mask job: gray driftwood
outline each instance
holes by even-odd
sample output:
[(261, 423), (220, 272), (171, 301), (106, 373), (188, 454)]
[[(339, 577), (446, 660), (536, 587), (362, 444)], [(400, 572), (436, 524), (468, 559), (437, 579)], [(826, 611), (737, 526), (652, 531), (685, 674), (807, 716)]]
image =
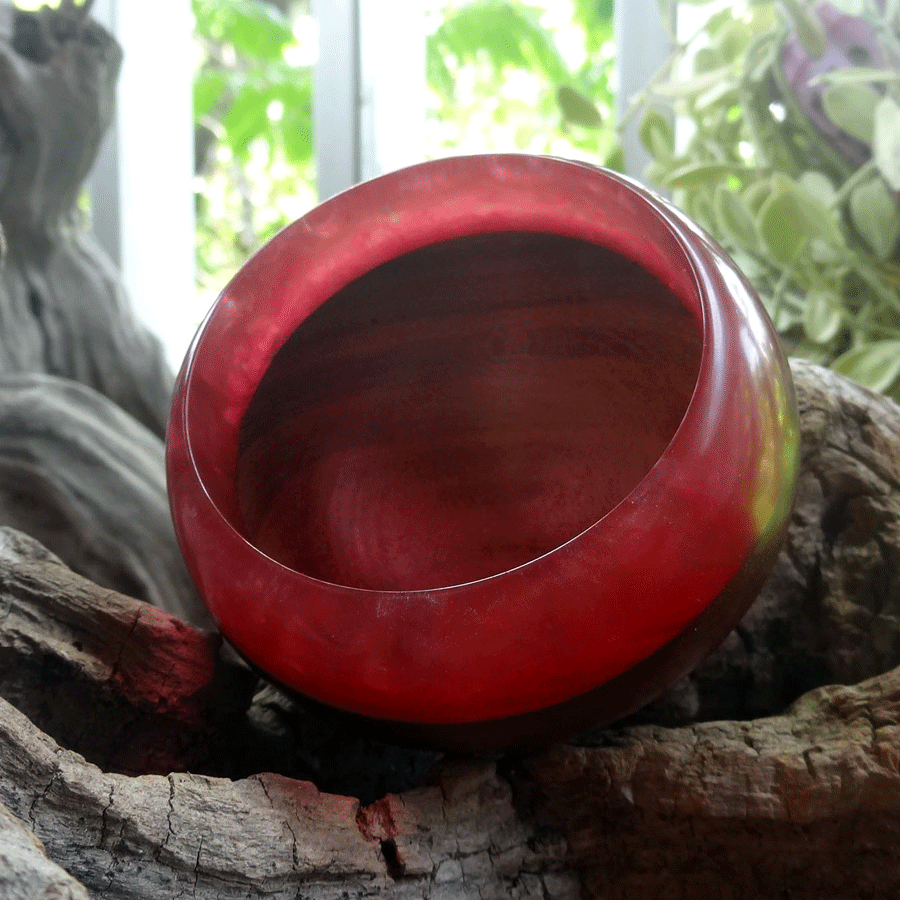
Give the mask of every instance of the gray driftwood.
[[(431, 761), (402, 792), (374, 798), (324, 793), (290, 767), (293, 749), (312, 722), (303, 706), (284, 700), (273, 719), (270, 689), (257, 693), (255, 675), (220, 658), (217, 642), (158, 609), (104, 589), (70, 571), (32, 539), (6, 529), (0, 541), (0, 800), (21, 825), (11, 831), (0, 821), (0, 877), (14, 864), (34, 879), (59, 877), (42, 860), (40, 847), (95, 897), (472, 898), (792, 897), (804, 898), (894, 897), (900, 894), (900, 681), (895, 553), (900, 544), (900, 408), (825, 370), (797, 362), (794, 367), (802, 416), (803, 462), (800, 497), (785, 552), (735, 643), (730, 640), (684, 686), (654, 707), (661, 719), (681, 719), (681, 727), (625, 723), (527, 757)], [(754, 718), (701, 721), (712, 711), (757, 709)], [(791, 678), (793, 656), (801, 659), (802, 678)]]
[(48, 859), (43, 846), (20, 820), (3, 806), (0, 810), (0, 895), (6, 900), (33, 900), (40, 897), (55, 900), (90, 900), (86, 889), (62, 868)]
[(39, 540), (76, 571), (101, 585), (165, 608), (198, 625), (211, 625), (188, 576), (173, 532), (166, 491), (162, 440), (117, 406), (89, 387), (44, 374), (0, 374), (0, 525), (10, 526)]
[(122, 53), (111, 37), (68, 0), (57, 10), (23, 12), (0, 0), (0, 230), (6, 238), (0, 237), (0, 372), (44, 372), (78, 381), (106, 395), (160, 436), (164, 431), (172, 382), (159, 342), (134, 320), (116, 271), (82, 226), (76, 202), (113, 112), (114, 91)]

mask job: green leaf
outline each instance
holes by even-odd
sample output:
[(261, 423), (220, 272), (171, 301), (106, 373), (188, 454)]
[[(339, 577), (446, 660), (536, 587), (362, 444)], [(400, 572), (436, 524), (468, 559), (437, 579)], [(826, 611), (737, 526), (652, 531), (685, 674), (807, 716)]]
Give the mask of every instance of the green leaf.
[(669, 120), (657, 110), (651, 109), (646, 113), (639, 127), (639, 140), (655, 160), (662, 161), (667, 161), (672, 158), (674, 151), (674, 130)]
[(717, 36), (726, 28), (730, 27), (734, 20), (734, 11), (730, 6), (715, 12), (708, 17), (704, 29), (714, 42)]
[(714, 209), (717, 220), (721, 228), (738, 246), (751, 249), (756, 247), (758, 243), (758, 238), (754, 216), (742, 196), (731, 190), (726, 185), (720, 185), (716, 190), (714, 197)]
[(804, 337), (791, 347), (790, 354), (791, 357), (799, 357), (820, 365), (826, 365), (830, 352), (830, 348), (821, 344), (816, 343)]
[(867, 143), (872, 141), (874, 131), (875, 111), (881, 97), (869, 84), (851, 83), (837, 83), (829, 85), (822, 97), (823, 108), (826, 115), (834, 124), (852, 136)]
[(892, 97), (883, 97), (875, 110), (873, 146), (873, 157), (878, 168), (892, 190), (900, 191), (900, 106)]
[(498, 74), (506, 66), (537, 71), (552, 83), (567, 83), (572, 77), (551, 36), (541, 25), (533, 11), (509, 0), (481, 0), (458, 8), (447, 16), (434, 34), (434, 40), (429, 45), (429, 52), (452, 56), (461, 62), (477, 62), (485, 58)]
[(245, 156), (250, 142), (254, 137), (267, 132), (269, 125), (267, 110), (269, 104), (273, 98), (270, 92), (260, 92), (252, 86), (247, 86), (237, 96), (221, 121), (225, 131), (225, 138), (235, 155)]
[(308, 115), (300, 117), (285, 117), (282, 122), (284, 147), (286, 156), (289, 162), (297, 165), (311, 162), (313, 147), (311, 126)]
[(214, 44), (229, 44), (240, 54), (263, 59), (279, 59), (284, 48), (295, 40), (289, 19), (280, 10), (277, 6), (265, 0), (193, 0), (192, 9), (197, 33)]
[(557, 88), (556, 95), (557, 103), (565, 121), (569, 123), (591, 128), (596, 128), (602, 126), (603, 118), (594, 103), (586, 96), (571, 86), (563, 85)]
[(697, 96), (695, 102), (696, 112), (702, 112), (712, 107), (729, 107), (739, 100), (739, 91), (737, 86), (729, 81), (722, 81)]
[(684, 99), (704, 92), (718, 85), (724, 80), (729, 80), (733, 78), (730, 68), (726, 66), (715, 69), (685, 80), (680, 79), (668, 82), (656, 87), (654, 92), (665, 99), (672, 100)]
[(726, 62), (719, 51), (711, 47), (702, 47), (696, 53), (692, 62), (692, 69), (694, 76), (699, 76), (712, 71), (719, 71), (725, 66)]
[(826, 206), (831, 206), (835, 201), (837, 194), (834, 186), (830, 178), (823, 173), (815, 170), (807, 170), (800, 175), (798, 182), (804, 189)]
[(821, 74), (809, 80), (811, 85), (822, 84), (855, 84), (900, 83), (900, 73), (871, 67), (847, 67), (832, 70)]
[(887, 310), (893, 310), (894, 321), (900, 313), (900, 295), (892, 278), (884, 277), (883, 271), (880, 266), (873, 264), (861, 256), (857, 256), (854, 262), (854, 273), (865, 285), (865, 292), (876, 298), (875, 302), (877, 306)]
[(294, 37), (289, 19), (276, 7), (266, 2), (247, 2), (230, 3), (233, 18), (228, 33), (228, 38), (237, 51), (256, 57), (271, 59), (280, 58), (285, 47), (294, 42)]
[(723, 58), (729, 61), (737, 59), (744, 54), (753, 36), (752, 30), (743, 22), (734, 18), (729, 18), (715, 38), (715, 42)]
[(782, 42), (776, 29), (772, 29), (768, 35), (764, 30), (760, 36), (761, 40), (757, 43), (751, 45), (748, 49), (748, 63), (746, 70), (746, 80), (753, 85), (758, 85), (769, 77), (773, 66), (778, 58), (782, 47)]
[(603, 165), (608, 168), (620, 173), (627, 174), (627, 167), (623, 148), (618, 143), (612, 147), (603, 160)]
[(712, 199), (710, 191), (694, 191), (688, 193), (684, 200), (684, 210), (695, 222), (711, 232), (715, 218)]
[(292, 83), (280, 85), (277, 91), (277, 97), (284, 105), (284, 111), (280, 124), (280, 132), (287, 160), (294, 165), (306, 165), (312, 160), (313, 147), (312, 140), (312, 106), (311, 83), (309, 78)]
[(811, 7), (806, 5), (804, 0), (782, 0), (781, 5), (785, 10), (795, 33), (802, 47), (809, 57), (813, 59), (819, 59), (825, 51), (827, 40), (823, 24)]
[(805, 333), (810, 340), (818, 344), (826, 344), (834, 338), (840, 330), (842, 323), (842, 306), (840, 298), (832, 291), (825, 289), (809, 291), (804, 305), (802, 322)]
[(448, 101), (452, 101), (455, 97), (456, 89), (456, 78), (447, 63), (441, 43), (441, 36), (437, 33), (431, 33), (426, 38), (426, 75), (428, 86)]
[(877, 176), (857, 186), (852, 192), (849, 201), (849, 207), (852, 221), (858, 232), (878, 258), (885, 260), (891, 256), (900, 238), (900, 211), (891, 193), (882, 179)]
[(836, 371), (874, 390), (883, 392), (893, 386), (900, 374), (900, 341), (892, 340), (881, 340), (857, 346), (848, 351), (835, 360), (832, 367)]
[(724, 163), (692, 163), (680, 167), (666, 177), (665, 182), (666, 186), (673, 189), (691, 189), (714, 183), (721, 183), (730, 175), (746, 171), (745, 167)]
[(777, 303), (769, 297), (763, 295), (761, 299), (776, 329), (781, 335), (790, 332), (802, 319), (787, 302)]
[(768, 178), (763, 178), (749, 184), (742, 193), (742, 197), (748, 207), (754, 216), (758, 217), (760, 211), (766, 200), (770, 197), (773, 192), (773, 187), (772, 180)]
[(574, 0), (573, 7), (573, 20), (584, 30), (585, 48), (590, 57), (599, 53), (605, 43), (612, 38), (613, 20), (613, 0)]
[(769, 267), (756, 256), (744, 251), (739, 247), (728, 247), (730, 255), (741, 271), (748, 279), (753, 284), (759, 285), (761, 281), (770, 271)]
[(799, 253), (814, 241), (820, 240), (827, 244), (839, 245), (842, 241), (839, 228), (831, 211), (815, 197), (797, 183), (782, 175), (777, 180), (777, 187), (760, 209), (758, 225), (763, 241), (773, 258), (784, 265), (792, 265)]
[(226, 73), (218, 69), (207, 68), (200, 71), (195, 78), (193, 89), (193, 104), (194, 118), (199, 119), (210, 112), (225, 91), (229, 80)]

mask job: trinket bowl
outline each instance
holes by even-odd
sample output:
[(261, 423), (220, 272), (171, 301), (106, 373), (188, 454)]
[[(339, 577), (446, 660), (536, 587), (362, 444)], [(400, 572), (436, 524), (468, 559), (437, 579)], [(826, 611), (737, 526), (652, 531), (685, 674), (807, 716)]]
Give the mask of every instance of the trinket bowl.
[(798, 460), (798, 427), (789, 370), (760, 302), (724, 252), (682, 214), (631, 180), (587, 165), (544, 157), (489, 155), (429, 162), (364, 183), (327, 201), (277, 235), (253, 256), (226, 287), (195, 338), (178, 379), (166, 444), (170, 498), (178, 539), (201, 596), (228, 642), (271, 679), (319, 702), (381, 722), (387, 734), (458, 750), (543, 744), (630, 713), (684, 675), (727, 634), (751, 603), (776, 558), (790, 513)]

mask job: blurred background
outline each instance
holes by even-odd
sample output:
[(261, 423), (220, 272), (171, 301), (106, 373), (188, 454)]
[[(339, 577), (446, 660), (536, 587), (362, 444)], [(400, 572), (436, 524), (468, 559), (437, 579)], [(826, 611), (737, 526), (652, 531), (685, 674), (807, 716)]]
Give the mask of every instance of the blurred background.
[[(160, 0), (152, 5), (123, 0), (95, 0), (91, 14), (115, 34), (125, 50), (115, 121), (93, 175), (86, 204), (95, 234), (119, 266), (137, 313), (163, 338), (172, 366), (179, 366), (196, 327), (231, 275), (259, 245), (321, 200), (362, 180), (419, 161), (451, 154), (525, 150), (624, 165), (614, 125), (617, 68), (614, 0)], [(642, 32), (643, 51), (635, 57), (635, 80), (642, 80), (653, 61), (646, 35), (658, 32), (657, 66), (665, 57), (666, 37), (657, 24), (658, 0), (629, 0), (629, 16)], [(21, 0), (18, 5), (32, 9), (41, 3)]]
[(93, 231), (119, 267), (136, 311), (163, 340), (171, 365), (177, 368), (200, 321), (230, 277), (262, 242), (317, 203), (354, 184), (413, 163), (446, 155), (501, 151), (551, 154), (611, 166), (665, 193), (724, 246), (762, 297), (789, 352), (825, 364), (900, 401), (900, 0), (284, 0), (93, 0), (91, 13), (117, 37), (124, 50), (114, 122), (96, 165), (83, 206)]

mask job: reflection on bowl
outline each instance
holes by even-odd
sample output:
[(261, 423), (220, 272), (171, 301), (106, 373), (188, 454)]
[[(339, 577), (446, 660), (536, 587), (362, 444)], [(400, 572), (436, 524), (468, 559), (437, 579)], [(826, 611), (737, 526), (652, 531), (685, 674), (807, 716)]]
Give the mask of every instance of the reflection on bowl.
[(389, 724), (393, 734), (457, 748), (490, 748), (551, 740), (634, 710), (687, 671), (726, 634), (752, 600), (777, 553), (790, 510), (797, 460), (797, 425), (788, 370), (761, 306), (721, 250), (663, 202), (617, 175), (573, 163), (525, 156), (483, 156), (432, 162), (371, 181), (325, 203), (262, 247), (227, 287), (198, 334), (179, 377), (168, 438), (170, 498), (179, 539), (201, 594), (225, 635), (245, 657), (277, 681), (309, 697)]

